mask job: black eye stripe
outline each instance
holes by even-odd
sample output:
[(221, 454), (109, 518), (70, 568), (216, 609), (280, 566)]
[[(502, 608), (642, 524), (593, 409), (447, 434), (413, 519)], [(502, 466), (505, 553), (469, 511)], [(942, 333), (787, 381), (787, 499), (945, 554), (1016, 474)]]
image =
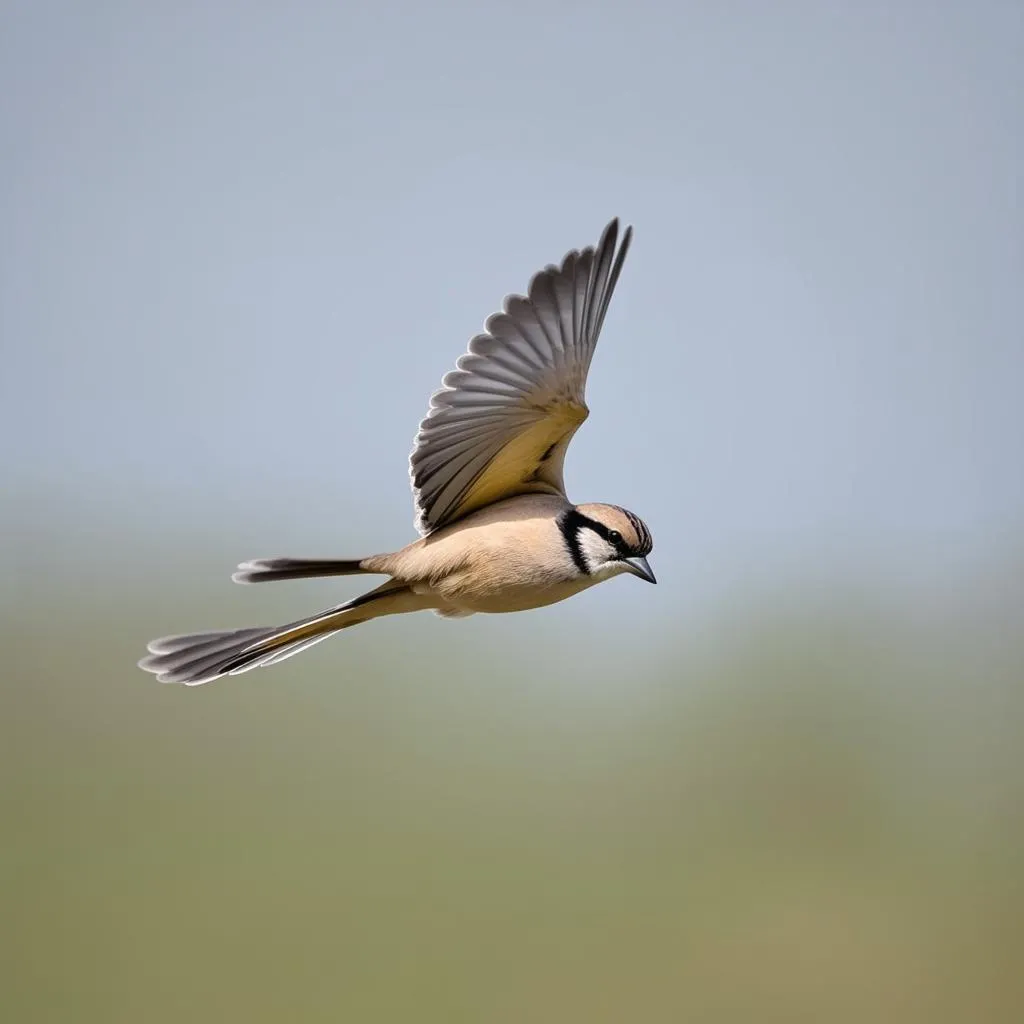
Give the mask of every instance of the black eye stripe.
[(622, 537), (615, 531), (610, 530), (600, 522), (581, 516), (582, 521), (581, 525), (598, 534), (602, 539), (616, 547), (620, 546), (613, 540), (613, 533), (618, 536), (621, 543)]
[(624, 553), (629, 553), (629, 546), (619, 532), (608, 528), (604, 524), (578, 513), (577, 529), (584, 528), (591, 530), (607, 542)]

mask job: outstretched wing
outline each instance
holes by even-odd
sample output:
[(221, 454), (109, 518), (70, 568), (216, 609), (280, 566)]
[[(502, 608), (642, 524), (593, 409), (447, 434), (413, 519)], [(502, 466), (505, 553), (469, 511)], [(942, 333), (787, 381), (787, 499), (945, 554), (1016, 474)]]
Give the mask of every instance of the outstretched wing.
[(585, 399), (586, 378), (597, 340), (631, 240), (632, 228), (626, 228), (617, 251), (618, 219), (611, 220), (596, 246), (567, 253), (560, 267), (550, 265), (531, 279), (527, 296), (508, 295), (500, 312), (492, 315), (435, 394), (420, 426), (409, 462), (419, 532), (427, 534), (497, 500), (525, 493), (564, 493), (563, 460), (570, 439), (588, 415)]

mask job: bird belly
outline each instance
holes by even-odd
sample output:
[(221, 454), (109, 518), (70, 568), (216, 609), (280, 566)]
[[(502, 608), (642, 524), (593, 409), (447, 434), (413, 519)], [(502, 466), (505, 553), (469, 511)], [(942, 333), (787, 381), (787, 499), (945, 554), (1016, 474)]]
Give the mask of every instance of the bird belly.
[(471, 579), (461, 578), (465, 574), (456, 574), (436, 584), (433, 589), (448, 605), (458, 609), (461, 614), (517, 612), (543, 607), (565, 600), (599, 581), (591, 578), (570, 580), (545, 578), (533, 572), (520, 579), (509, 578), (509, 573), (501, 573), (501, 580), (485, 581), (477, 577)]

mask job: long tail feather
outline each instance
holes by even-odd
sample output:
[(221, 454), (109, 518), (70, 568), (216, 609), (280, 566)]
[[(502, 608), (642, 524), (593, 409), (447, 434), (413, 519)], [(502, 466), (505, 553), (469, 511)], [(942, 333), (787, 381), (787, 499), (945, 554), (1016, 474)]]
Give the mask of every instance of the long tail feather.
[(246, 584), (293, 579), (299, 579), (359, 574), (369, 571), (363, 568), (362, 560), (345, 560), (278, 558), (252, 560), (241, 563), (232, 577), (235, 583)]
[(380, 587), (342, 605), (283, 626), (250, 628), (179, 635), (156, 639), (148, 645), (149, 654), (138, 662), (139, 667), (156, 675), (158, 681), (192, 686), (280, 662), (342, 630), (380, 616), (424, 609), (432, 606), (429, 600), (413, 594), (406, 586), (389, 581)]

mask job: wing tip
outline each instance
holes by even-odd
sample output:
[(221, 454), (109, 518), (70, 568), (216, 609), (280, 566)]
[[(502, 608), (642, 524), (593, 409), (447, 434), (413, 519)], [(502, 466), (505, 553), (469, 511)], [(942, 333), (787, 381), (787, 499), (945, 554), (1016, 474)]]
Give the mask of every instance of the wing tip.
[(623, 255), (632, 240), (633, 232), (633, 225), (629, 224), (623, 229), (620, 240), (619, 233), (621, 222), (620, 218), (617, 214), (608, 223), (603, 230), (595, 251), (601, 251), (607, 247), (613, 249), (618, 248)]

